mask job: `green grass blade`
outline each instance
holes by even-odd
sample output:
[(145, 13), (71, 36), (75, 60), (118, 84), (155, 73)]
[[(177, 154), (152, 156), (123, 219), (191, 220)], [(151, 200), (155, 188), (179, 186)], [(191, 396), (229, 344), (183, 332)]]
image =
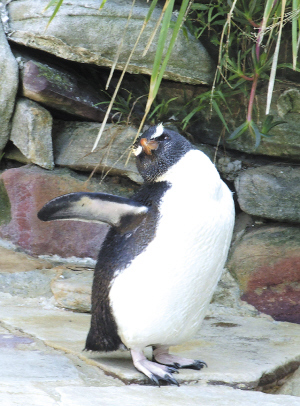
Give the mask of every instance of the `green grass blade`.
[(56, 4), (56, 6), (51, 16), (50, 17), (46, 27), (46, 31), (52, 21), (56, 15), (63, 2), (63, 0), (52, 0), (46, 7), (44, 11), (45, 11), (51, 6)]
[(295, 70), (296, 66), (297, 58), (297, 54), (298, 44), (297, 46), (298, 40), (298, 21), (297, 14), (296, 14), (298, 6), (299, 0), (293, 0), (292, 8), (294, 13), (295, 13), (294, 17), (292, 19), (292, 54), (293, 66), (293, 70)]
[(105, 4), (107, 0), (103, 0), (101, 3), (100, 8), (99, 6), (99, 10), (102, 10), (105, 5)]
[(159, 0), (153, 0), (150, 7), (146, 17), (145, 16), (145, 21), (147, 24), (150, 19), (153, 12), (158, 1)]
[[(150, 93), (153, 92), (158, 78), (160, 67), (165, 46), (168, 32), (172, 15), (174, 4), (174, 0), (167, 0), (167, 5), (163, 19), (159, 38), (157, 46), (156, 53), (154, 61), (152, 73), (150, 87)], [(153, 98), (155, 99), (156, 93)]]
[(185, 14), (189, 4), (189, 0), (183, 0), (179, 12), (172, 35), (166, 54), (161, 66), (154, 88), (154, 98), (156, 95), (159, 87), (164, 73), (169, 59), (174, 45), (179, 32), (181, 26), (184, 20)]
[(212, 104), (214, 109), (218, 115), (223, 124), (228, 132), (229, 132), (229, 130), (227, 124), (221, 111), (220, 110), (218, 105), (215, 100), (212, 100)]
[(265, 32), (267, 24), (268, 21), (274, 4), (274, 0), (267, 0), (264, 10), (264, 13), (261, 26), (260, 32), (258, 36), (258, 44), (259, 46), (262, 42)]
[(59, 1), (57, 0), (51, 0), (46, 6), (43, 11), (44, 12), (49, 8), (55, 5), (57, 5), (55, 4)]

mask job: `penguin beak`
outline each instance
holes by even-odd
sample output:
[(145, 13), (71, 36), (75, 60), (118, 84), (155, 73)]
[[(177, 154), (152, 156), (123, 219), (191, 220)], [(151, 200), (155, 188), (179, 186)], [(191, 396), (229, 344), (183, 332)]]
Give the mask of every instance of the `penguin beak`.
[(147, 138), (142, 138), (140, 141), (140, 145), (141, 145), (143, 150), (147, 155), (151, 155), (152, 154), (152, 150), (156, 150), (157, 149), (159, 145), (157, 141), (153, 140), (147, 140)]

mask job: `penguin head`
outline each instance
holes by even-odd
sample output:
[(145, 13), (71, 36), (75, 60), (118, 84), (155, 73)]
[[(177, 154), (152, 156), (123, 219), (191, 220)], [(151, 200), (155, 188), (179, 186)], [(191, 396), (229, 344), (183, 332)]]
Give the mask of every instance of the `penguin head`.
[(136, 162), (138, 170), (145, 182), (153, 183), (161, 176), (168, 171), (168, 169), (176, 163), (189, 151), (194, 147), (182, 136), (177, 132), (164, 128), (162, 124), (151, 127), (140, 136), (134, 145), (133, 151), (136, 157)]

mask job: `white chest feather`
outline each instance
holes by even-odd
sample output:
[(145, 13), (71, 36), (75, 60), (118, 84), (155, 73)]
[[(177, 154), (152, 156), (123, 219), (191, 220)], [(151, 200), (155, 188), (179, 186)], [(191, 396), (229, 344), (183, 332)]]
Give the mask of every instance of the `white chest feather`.
[(163, 196), (160, 208), (160, 217), (154, 239), (140, 255), (134, 259), (130, 266), (113, 281), (110, 292), (110, 301), (122, 341), (130, 348), (141, 348), (153, 344), (177, 344), (191, 338), (197, 331), (205, 315), (206, 309), (221, 274), (227, 255), (231, 238), (234, 220), (234, 211), (231, 193), (227, 187), (221, 180), (213, 165), (205, 155), (198, 151), (192, 150), (160, 179), (170, 181), (172, 186)]

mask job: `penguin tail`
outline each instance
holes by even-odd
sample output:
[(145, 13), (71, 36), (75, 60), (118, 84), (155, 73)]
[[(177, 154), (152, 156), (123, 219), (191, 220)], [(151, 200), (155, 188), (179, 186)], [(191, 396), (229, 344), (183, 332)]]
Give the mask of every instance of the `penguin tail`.
[(92, 329), (90, 329), (90, 330), (87, 337), (85, 346), (84, 350), (89, 351), (110, 352), (118, 350), (125, 347), (118, 335), (106, 335), (104, 336), (100, 334)]

